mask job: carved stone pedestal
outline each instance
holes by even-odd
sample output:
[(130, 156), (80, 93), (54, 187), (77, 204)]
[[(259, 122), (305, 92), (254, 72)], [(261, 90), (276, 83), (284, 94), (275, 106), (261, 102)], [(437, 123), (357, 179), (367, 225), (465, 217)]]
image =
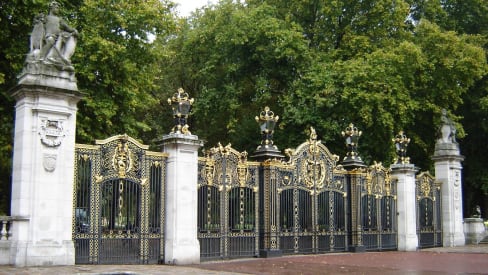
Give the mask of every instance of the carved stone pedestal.
[(462, 167), (461, 163), (465, 158), (460, 154), (459, 145), (455, 139), (455, 128), (452, 121), (448, 118), (444, 109), (441, 119), (443, 122), (439, 130), (439, 138), (436, 143), (433, 159), (435, 163), (435, 174), (436, 178), (441, 183), (442, 202), (443, 246), (447, 247), (452, 246), (463, 246), (465, 242), (463, 223), (462, 180)]
[[(74, 265), (74, 246), (72, 240), (74, 158), (77, 103), (81, 97), (78, 91), (72, 88), (77, 87), (65, 79), (48, 76), (43, 76), (44, 84), (57, 83), (57, 88), (34, 84), (34, 76), (28, 84), (20, 84), (11, 91), (17, 102), (15, 107), (16, 111), (13, 164), (11, 212), (12, 216), (22, 217), (25, 221), (13, 223), (10, 253), (10, 263), (17, 266), (66, 265)], [(67, 88), (63, 90), (61, 83), (65, 83)]]

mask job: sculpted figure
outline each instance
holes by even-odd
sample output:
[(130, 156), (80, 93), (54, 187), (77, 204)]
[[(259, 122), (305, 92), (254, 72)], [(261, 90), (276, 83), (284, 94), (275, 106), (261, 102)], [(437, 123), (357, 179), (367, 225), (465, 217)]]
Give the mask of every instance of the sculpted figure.
[(34, 25), (33, 30), (31, 34), (30, 41), (30, 52), (34, 55), (38, 57), (39, 55), (40, 50), (42, 47), (42, 45), (45, 33), (44, 29), (45, 15), (44, 13), (40, 13), (34, 17)]
[(47, 64), (64, 65), (68, 65), (68, 67), (62, 67), (65, 69), (69, 68), (71, 63), (70, 59), (74, 52), (78, 34), (77, 30), (69, 26), (66, 21), (58, 16), (60, 6), (58, 2), (52, 1), (49, 5), (49, 14), (46, 16), (41, 13), (34, 18), (34, 25), (30, 41), (30, 53), (27, 58), (27, 62), (38, 61), (42, 61)]
[(456, 140), (456, 130), (454, 122), (447, 116), (447, 112), (444, 108), (442, 111), (441, 120), (441, 125), (438, 132), (438, 142), (443, 143), (457, 143)]
[(472, 216), (472, 217), (477, 218), (481, 218), (481, 209), (479, 205), (476, 205), (475, 210), (474, 208), (474, 212)]

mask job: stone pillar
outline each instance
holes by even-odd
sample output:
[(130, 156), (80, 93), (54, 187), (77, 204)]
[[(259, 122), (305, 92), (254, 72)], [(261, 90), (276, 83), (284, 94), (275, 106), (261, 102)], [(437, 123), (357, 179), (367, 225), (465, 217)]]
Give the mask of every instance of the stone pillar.
[(200, 245), (197, 237), (198, 193), (197, 187), (198, 181), (198, 150), (203, 144), (196, 135), (176, 133), (172, 133), (163, 137), (164, 152), (169, 154), (167, 165), (167, 172), (165, 202), (166, 217), (165, 222), (165, 263), (178, 265), (195, 264), (200, 263)]
[(462, 168), (461, 163), (463, 156), (440, 156), (438, 155), (433, 158), (435, 162), (435, 172), (436, 180), (442, 182), (441, 186), (442, 200), (442, 214), (443, 246), (447, 247), (454, 246), (463, 246), (465, 243), (465, 239), (463, 227), (462, 191), (461, 182), (461, 172)]
[(397, 209), (398, 251), (416, 251), (418, 246), (416, 207), (416, 188), (415, 175), (417, 170), (413, 164), (394, 164), (390, 167), (392, 171), (391, 173), (393, 178), (397, 179)]
[(13, 158), (11, 214), (23, 220), (13, 223), (10, 253), (10, 263), (16, 266), (65, 265), (73, 265), (75, 257), (72, 236), (74, 160), (77, 103), (81, 98), (76, 86), (76, 82), (53, 76), (25, 74), (11, 92), (16, 100), (15, 113), (15, 130)]
[(447, 116), (444, 109), (441, 119), (443, 123), (438, 132), (439, 137), (436, 143), (433, 159), (435, 164), (435, 176), (437, 181), (441, 182), (442, 204), (442, 219), (443, 241), (443, 246), (447, 247), (456, 246), (461, 246), (465, 245), (465, 239), (463, 227), (462, 188), (461, 172), (462, 168), (461, 162), (464, 158), (460, 153), (459, 146), (455, 139), (455, 128), (452, 121)]

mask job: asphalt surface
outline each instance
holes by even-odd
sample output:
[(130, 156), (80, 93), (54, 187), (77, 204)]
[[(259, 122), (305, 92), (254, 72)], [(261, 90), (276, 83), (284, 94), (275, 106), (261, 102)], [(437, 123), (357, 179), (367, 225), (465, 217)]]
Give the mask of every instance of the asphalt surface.
[(86, 265), (64, 266), (34, 267), (17, 268), (10, 266), (0, 266), (0, 275), (15, 274), (23, 275), (32, 274), (44, 275), (51, 274), (102, 274), (106, 275), (125, 274), (240, 274), (380, 274), (469, 274), (488, 274), (488, 245), (472, 245), (456, 247), (425, 249), (413, 252), (400, 252), (396, 251), (388, 252), (344, 253), (312, 255), (298, 255), (275, 258), (257, 258), (221, 261), (205, 262), (198, 265), (186, 266), (156, 265)]

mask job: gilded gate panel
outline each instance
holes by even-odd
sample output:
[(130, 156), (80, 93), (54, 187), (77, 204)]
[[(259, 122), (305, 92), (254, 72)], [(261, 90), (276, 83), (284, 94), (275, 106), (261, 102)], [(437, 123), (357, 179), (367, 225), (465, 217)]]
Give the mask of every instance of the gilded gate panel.
[(247, 161), (247, 152), (238, 152), (229, 145), (224, 146), (220, 145), (208, 150), (205, 157), (199, 159), (198, 202), (198, 237), (200, 242), (201, 256), (204, 259), (219, 258), (250, 257), (258, 255), (259, 239), (259, 197), (258, 193), (259, 187), (258, 171), (259, 163)]
[(207, 151), (206, 156), (199, 159), (199, 196), (198, 225), (202, 259), (237, 257), (244, 256), (288, 254), (300, 254), (348, 251), (353, 246), (365, 246), (367, 250), (393, 250), (397, 248), (396, 207), (396, 186), (390, 175), (390, 170), (377, 163), (369, 167), (348, 171), (336, 162), (340, 159), (331, 153), (318, 139), (313, 127), (309, 139), (296, 148), (284, 150), (288, 160), (269, 158), (260, 163), (247, 161), (247, 153), (237, 151), (229, 145), (225, 146), (219, 145)]
[(123, 263), (157, 263), (163, 261), (164, 235), (164, 183), (167, 154), (147, 151), (148, 147), (125, 135), (119, 135), (101, 141), (97, 141), (97, 145), (76, 145), (76, 154), (74, 206), (73, 237), (76, 246), (75, 251), (76, 263), (104, 263), (108, 264)]
[(435, 181), (435, 178), (428, 172), (421, 172), (416, 178), (416, 203), (417, 225), (417, 233), (419, 241), (419, 247), (422, 248), (435, 247), (442, 246), (441, 206), (441, 192), (440, 183)]
[(390, 169), (386, 168), (380, 163), (375, 163), (367, 168), (365, 176), (366, 178), (360, 186), (360, 202), (361, 218), (360, 223), (361, 227), (362, 243), (367, 250), (393, 250), (397, 249), (396, 205), (396, 184), (391, 178), (390, 173)]
[(289, 156), (289, 160), (278, 167), (277, 172), (277, 205), (279, 218), (278, 229), (280, 240), (280, 248), (284, 254), (299, 253), (314, 253), (330, 251), (347, 251), (347, 237), (346, 200), (347, 196), (345, 170), (336, 164), (338, 157), (331, 154), (327, 148), (318, 140), (313, 127), (309, 140), (299, 146), (295, 150), (287, 149), (285, 153)]

